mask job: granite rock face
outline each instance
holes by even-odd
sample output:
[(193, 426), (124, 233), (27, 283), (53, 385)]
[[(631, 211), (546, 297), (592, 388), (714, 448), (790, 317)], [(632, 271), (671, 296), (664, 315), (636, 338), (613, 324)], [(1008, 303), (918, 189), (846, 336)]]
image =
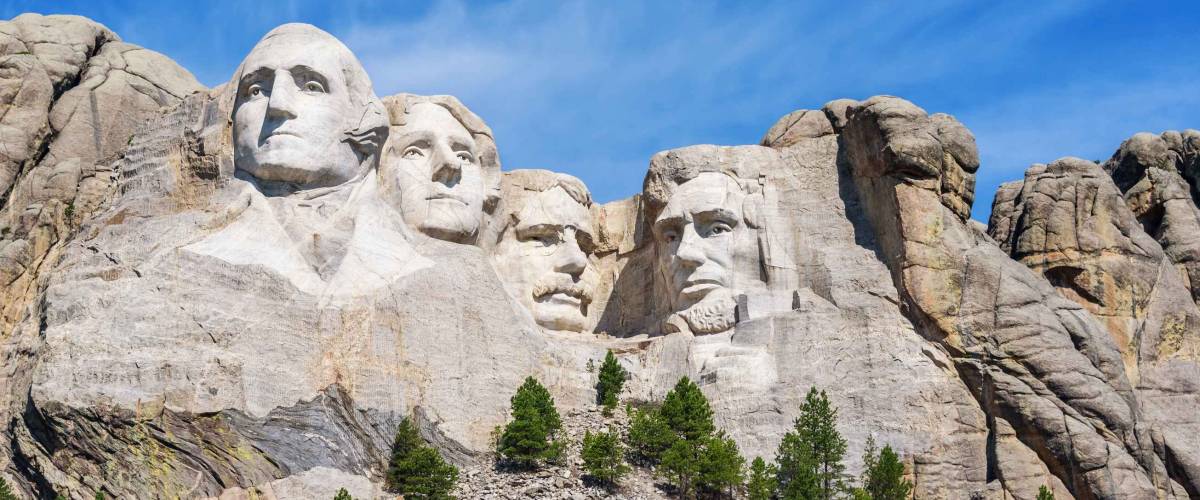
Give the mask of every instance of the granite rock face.
[[(98, 490), (114, 497), (249, 498), (329, 497), (339, 483), (357, 497), (382, 498), (383, 468), (396, 424), (408, 415), (450, 461), (485, 472), (494, 428), (504, 423), (510, 396), (526, 375), (541, 379), (566, 415), (587, 416), (595, 407), (595, 374), (587, 368), (611, 349), (631, 374), (623, 401), (656, 402), (684, 375), (697, 380), (744, 456), (771, 459), (809, 387), (823, 388), (838, 407), (852, 474), (868, 436), (902, 455), (920, 498), (1031, 498), (1046, 484), (1061, 498), (1185, 498), (1196, 493), (1196, 320), (1186, 223), (1200, 223), (1190, 192), (1191, 135), (1131, 140), (1105, 168), (1070, 159), (1039, 167), (998, 194), (990, 237), (969, 220), (979, 159), (972, 134), (956, 120), (893, 97), (838, 101), (783, 116), (756, 146), (698, 145), (661, 152), (650, 159), (642, 192), (624, 200), (596, 204), (579, 179), (545, 170), (501, 170), (499, 142), (488, 125), (454, 97), (400, 94), (379, 99), (356, 57), (334, 37), (308, 25), (284, 25), (266, 34), (226, 84), (207, 90), (164, 57), (122, 43), (106, 29), (81, 18), (24, 16), (0, 25), (5, 47), (2, 95), (10, 105), (0, 122), (6, 147), (0, 273), (4, 277), (0, 385), (0, 472), (26, 496), (88, 498)], [(470, 491), (492, 491), (483, 472), (469, 482)]]
[(1105, 166), (1071, 157), (1029, 168), (1023, 181), (1003, 186), (995, 199), (990, 233), (1011, 256), (1046, 277), (1063, 295), (1084, 307), (1103, 323), (1122, 355), (1126, 374), (1136, 390), (1143, 420), (1148, 424), (1155, 447), (1165, 449), (1165, 465), (1189, 493), (1196, 494), (1198, 416), (1200, 368), (1200, 311), (1195, 307), (1187, 267), (1169, 255), (1159, 243), (1178, 242), (1163, 236), (1173, 223), (1178, 227), (1196, 209), (1172, 160), (1164, 162), (1166, 147), (1154, 154), (1155, 137), (1142, 133), (1126, 142)]

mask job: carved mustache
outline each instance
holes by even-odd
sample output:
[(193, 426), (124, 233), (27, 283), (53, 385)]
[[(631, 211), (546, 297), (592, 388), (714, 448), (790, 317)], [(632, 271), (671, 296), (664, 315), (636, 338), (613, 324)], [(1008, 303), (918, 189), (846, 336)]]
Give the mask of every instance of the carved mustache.
[(592, 298), (589, 290), (580, 284), (573, 281), (568, 277), (564, 276), (552, 279), (542, 280), (535, 284), (533, 288), (533, 296), (536, 300), (549, 295), (561, 293), (578, 299), (585, 303), (590, 302)]

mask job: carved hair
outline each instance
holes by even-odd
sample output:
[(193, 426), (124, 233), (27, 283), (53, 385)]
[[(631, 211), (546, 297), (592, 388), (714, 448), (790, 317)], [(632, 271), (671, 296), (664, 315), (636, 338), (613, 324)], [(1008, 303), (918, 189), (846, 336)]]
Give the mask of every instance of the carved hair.
[[(747, 196), (743, 204), (743, 218), (753, 229), (762, 227), (759, 217), (762, 200), (761, 187), (759, 183), (759, 169), (754, 161), (733, 161), (728, 154), (729, 148), (710, 146), (694, 146), (678, 150), (672, 150), (658, 153), (652, 157), (650, 166), (644, 181), (643, 188), (646, 222), (652, 225), (679, 186), (696, 178), (703, 173), (718, 173), (726, 175), (738, 185)], [(703, 152), (703, 156), (682, 155), (678, 153), (693, 149)], [(707, 161), (695, 161), (700, 157)]]
[[(517, 215), (531, 196), (524, 192), (542, 193), (557, 187), (562, 188), (572, 200), (589, 209), (593, 203), (589, 190), (582, 181), (571, 175), (540, 169), (519, 169), (502, 173), (501, 186), (501, 206), (497, 211), (495, 219), (489, 221), (487, 235), (481, 240), (493, 244), (497, 243), (513, 224), (517, 222)], [(523, 199), (520, 205), (514, 202), (519, 199)]]
[[(306, 43), (322, 43), (336, 51), (350, 102), (359, 112), (357, 122), (347, 124), (347, 128), (344, 132), (346, 139), (364, 159), (378, 152), (387, 136), (388, 124), (384, 106), (374, 92), (371, 80), (358, 59), (339, 39), (312, 25), (301, 23), (289, 23), (277, 27), (266, 34), (251, 50), (251, 54), (274, 38), (295, 36), (307, 38)], [(229, 100), (229, 108), (233, 113), (241, 80), (246, 70), (244, 59), (235, 72), (226, 90)]]
[(485, 184), (484, 210), (489, 213), (493, 212), (500, 195), (500, 160), (492, 131), (481, 118), (471, 111), (454, 96), (444, 95), (425, 96), (405, 93), (401, 93), (383, 98), (383, 105), (386, 109), (391, 126), (404, 126), (407, 122), (407, 117), (413, 106), (423, 103), (434, 104), (445, 109), (469, 132), (476, 143), (478, 156)]
[(574, 201), (586, 207), (590, 207), (593, 202), (589, 190), (581, 180), (571, 175), (546, 170), (534, 169), (520, 169), (503, 173), (502, 181), (502, 192), (505, 200), (512, 200), (517, 191), (531, 191), (537, 193), (548, 191), (556, 187), (562, 188)]

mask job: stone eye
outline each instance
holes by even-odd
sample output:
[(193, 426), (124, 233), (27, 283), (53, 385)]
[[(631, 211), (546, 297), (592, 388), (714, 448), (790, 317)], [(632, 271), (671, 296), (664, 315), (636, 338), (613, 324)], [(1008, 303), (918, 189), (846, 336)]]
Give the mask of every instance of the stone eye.
[(402, 157), (406, 159), (414, 159), (419, 158), (424, 156), (420, 148), (413, 146), (403, 150)]
[(303, 85), (304, 90), (308, 92), (325, 92), (325, 88), (317, 81), (308, 81)]
[(665, 241), (669, 243), (675, 242), (678, 238), (676, 231), (665, 231), (662, 236)]
[(710, 230), (710, 234), (715, 235), (723, 234), (731, 232), (731, 228), (727, 225), (723, 223), (716, 223)]
[(261, 84), (254, 84), (247, 88), (247, 94), (252, 97), (257, 97), (263, 94), (263, 90)]
[(469, 163), (473, 161), (473, 156), (468, 152), (460, 152), (456, 154), (459, 159), (464, 162)]

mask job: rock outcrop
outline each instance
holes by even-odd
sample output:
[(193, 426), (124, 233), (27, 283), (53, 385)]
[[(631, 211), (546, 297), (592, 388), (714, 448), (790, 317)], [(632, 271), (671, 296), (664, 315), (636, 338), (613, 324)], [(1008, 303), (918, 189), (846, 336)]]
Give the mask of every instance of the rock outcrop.
[(1187, 266), (1164, 251), (1163, 244), (1180, 242), (1165, 236), (1195, 213), (1195, 207), (1173, 163), (1148, 154), (1154, 141), (1149, 135), (1138, 135), (1126, 142), (1104, 168), (1092, 162), (1069, 157), (1028, 169), (1024, 181), (1004, 185), (997, 194), (990, 227), (991, 234), (1011, 256), (1045, 277), (1064, 296), (1084, 307), (1101, 321), (1122, 354), (1126, 374), (1136, 390), (1141, 413), (1156, 448), (1165, 450), (1164, 464), (1188, 494), (1196, 495), (1197, 448), (1198, 417), (1200, 368), (1200, 315), (1191, 293)]
[[(505, 421), (510, 395), (527, 375), (541, 379), (568, 418), (570, 436), (596, 424), (593, 363), (611, 350), (630, 373), (624, 401), (656, 402), (684, 375), (697, 380), (744, 456), (771, 459), (809, 387), (823, 388), (839, 409), (852, 473), (869, 436), (901, 453), (920, 498), (1032, 498), (1046, 484), (1061, 498), (1184, 498), (1197, 493), (1197, 320), (1191, 225), (1200, 226), (1194, 199), (1194, 133), (1134, 138), (1105, 167), (1070, 159), (1036, 167), (997, 196), (989, 238), (969, 218), (979, 160), (972, 134), (953, 118), (892, 97), (837, 101), (782, 117), (756, 146), (689, 146), (653, 155), (641, 194), (597, 204), (577, 178), (542, 170), (499, 171), (503, 142), (467, 107), (451, 96), (376, 96), (360, 63), (336, 38), (308, 25), (283, 25), (263, 38), (225, 85), (207, 90), (163, 56), (119, 42), (115, 34), (83, 18), (22, 16), (0, 26), (4, 42), (3, 198), (0, 251), (4, 328), (0, 335), (0, 471), (27, 496), (89, 498), (98, 490), (114, 497), (328, 497), (334, 481), (360, 497), (379, 497), (392, 434), (401, 417), (413, 417), (423, 436), (464, 469), (463, 496), (499, 494), (490, 454), (493, 430)], [(513, 477), (508, 483), (538, 494), (593, 495), (571, 462), (540, 477)], [(655, 496), (653, 484), (638, 484), (625, 495)]]

